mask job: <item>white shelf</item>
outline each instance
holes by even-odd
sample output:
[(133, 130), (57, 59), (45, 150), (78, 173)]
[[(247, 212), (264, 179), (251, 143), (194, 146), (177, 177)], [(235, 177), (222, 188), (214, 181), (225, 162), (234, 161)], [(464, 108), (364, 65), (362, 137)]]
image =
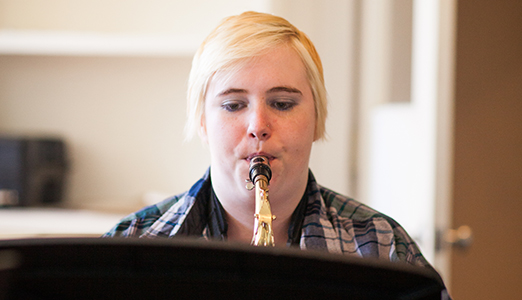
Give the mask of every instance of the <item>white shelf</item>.
[(0, 30), (0, 55), (39, 55), (62, 56), (159, 56), (190, 57), (195, 53), (199, 44), (203, 40), (193, 35), (141, 34), (114, 34), (74, 32)]
[(77, 237), (100, 236), (111, 229), (120, 219), (124, 217), (124, 214), (116, 214), (96, 212), (95, 211), (49, 208), (2, 208), (0, 211), (0, 239), (43, 237)]

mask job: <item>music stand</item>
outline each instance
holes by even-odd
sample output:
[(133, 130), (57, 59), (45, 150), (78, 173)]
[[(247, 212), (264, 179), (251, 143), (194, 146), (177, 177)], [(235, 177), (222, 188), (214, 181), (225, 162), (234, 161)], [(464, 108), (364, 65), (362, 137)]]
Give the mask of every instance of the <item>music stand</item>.
[(11, 258), (18, 257), (18, 264), (7, 271), (11, 280), (4, 295), (8, 299), (199, 299), (258, 299), (263, 298), (320, 299), (439, 299), (444, 287), (438, 275), (430, 269), (411, 266), (404, 264), (294, 249), (265, 248), (229, 243), (182, 239), (63, 238), (59, 239), (25, 239), (0, 241), (0, 253), (9, 253)]

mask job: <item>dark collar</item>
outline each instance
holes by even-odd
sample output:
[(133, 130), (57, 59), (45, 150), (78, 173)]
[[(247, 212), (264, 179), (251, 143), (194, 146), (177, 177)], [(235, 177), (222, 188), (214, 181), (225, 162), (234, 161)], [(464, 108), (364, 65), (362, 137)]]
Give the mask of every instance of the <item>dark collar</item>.
[[(211, 184), (204, 184), (197, 196), (194, 204), (176, 235), (191, 236), (201, 237), (206, 227), (207, 229), (207, 237), (214, 240), (219, 240), (223, 241), (227, 239), (228, 226), (225, 212), (219, 200), (215, 194)], [(290, 225), (288, 231), (288, 235), (287, 246), (299, 246), (302, 226), (304, 220), (308, 199), (306, 191), (309, 189), (307, 188), (291, 217)], [(208, 177), (206, 183), (210, 183), (210, 177)]]

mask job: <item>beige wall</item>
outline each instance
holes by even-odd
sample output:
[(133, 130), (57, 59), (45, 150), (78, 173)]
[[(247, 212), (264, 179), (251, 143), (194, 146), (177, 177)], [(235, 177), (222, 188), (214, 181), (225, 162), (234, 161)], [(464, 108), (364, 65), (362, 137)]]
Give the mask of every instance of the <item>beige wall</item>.
[[(129, 211), (143, 205), (142, 199), (149, 193), (170, 194), (184, 191), (201, 176), (209, 164), (208, 153), (197, 139), (184, 144), (182, 132), (185, 120), (185, 99), (186, 83), (191, 61), (191, 55), (139, 56), (97, 55), (93, 56), (75, 55), (0, 55), (0, 133), (59, 135), (68, 143), (71, 163), (66, 200), (69, 205), (106, 208), (121, 207)], [(107, 1), (68, 1), (0, 0), (0, 30), (107, 34), (164, 35), (184, 35), (201, 40), (223, 17), (249, 9), (263, 10), (267, 2), (227, 0), (215, 1), (164, 1), (113, 0)]]
[[(70, 150), (70, 162), (68, 200), (75, 204), (94, 202), (108, 203), (113, 202), (128, 202), (137, 205), (143, 194), (149, 191), (170, 193), (183, 190), (204, 171), (208, 162), (205, 151), (197, 140), (185, 145), (181, 142), (185, 115), (185, 84), (190, 65), (190, 58), (170, 58), (78, 57), (29, 56), (0, 56), (0, 132), (55, 134), (65, 138)], [(194, 162), (191, 168), (186, 167), (186, 161)]]
[(187, 1), (177, 0), (61, 0), (0, 0), (0, 28), (8, 29), (43, 30), (74, 31), (147, 33), (196, 34), (204, 37), (220, 19), (226, 16), (248, 10), (266, 10), (269, 6), (270, 1), (260, 0), (221, 0), (217, 1), (201, 0), (193, 0)]
[[(64, 137), (70, 148), (71, 166), (66, 200), (69, 205), (107, 208), (122, 207), (129, 211), (143, 205), (143, 197), (150, 192), (169, 194), (183, 192), (200, 177), (209, 164), (208, 152), (197, 139), (184, 144), (182, 134), (185, 117), (185, 93), (187, 77), (190, 69), (191, 55), (180, 54), (166, 55), (152, 55), (147, 53), (135, 56), (111, 54), (81, 55), (77, 54), (41, 55), (36, 51), (29, 55), (0, 53), (0, 132), (57, 134)], [(273, 11), (290, 19), (310, 35), (323, 58), (330, 99), (327, 129), (331, 140), (315, 145), (311, 166), (317, 178), (326, 185), (343, 193), (350, 194), (349, 143), (349, 115), (350, 75), (349, 60), (346, 55), (350, 48), (349, 41), (338, 36), (348, 36), (351, 10), (344, 0), (329, 1), (319, 5), (313, 0), (300, 1), (298, 6), (292, 1), (251, 0), (134, 1), (70, 1), (0, 0), (0, 30), (11, 30), (80, 33), (154, 35), (170, 36), (187, 35), (192, 39), (201, 40), (223, 17), (246, 10)]]

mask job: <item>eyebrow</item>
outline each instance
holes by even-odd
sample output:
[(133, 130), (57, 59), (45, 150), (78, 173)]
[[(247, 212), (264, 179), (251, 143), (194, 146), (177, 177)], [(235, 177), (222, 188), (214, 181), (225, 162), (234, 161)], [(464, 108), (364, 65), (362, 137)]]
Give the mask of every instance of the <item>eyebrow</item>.
[[(290, 87), (284, 86), (277, 86), (279, 87), (274, 87), (268, 90), (267, 92), (268, 94), (272, 93), (285, 92), (290, 93), (294, 93), (302, 95), (302, 92), (298, 89)], [(230, 88), (230, 89), (225, 90), (218, 94), (218, 96), (225, 96), (230, 94), (247, 93), (249, 92), (245, 89)]]
[(231, 94), (243, 93), (247, 93), (247, 90), (243, 89), (230, 88), (230, 89), (225, 90), (219, 93), (218, 96), (225, 96)]
[(281, 86), (279, 87), (275, 87), (270, 89), (267, 93), (274, 93), (281, 92), (294, 93), (301, 94), (302, 96), (302, 92), (298, 89), (290, 87), (285, 86)]

